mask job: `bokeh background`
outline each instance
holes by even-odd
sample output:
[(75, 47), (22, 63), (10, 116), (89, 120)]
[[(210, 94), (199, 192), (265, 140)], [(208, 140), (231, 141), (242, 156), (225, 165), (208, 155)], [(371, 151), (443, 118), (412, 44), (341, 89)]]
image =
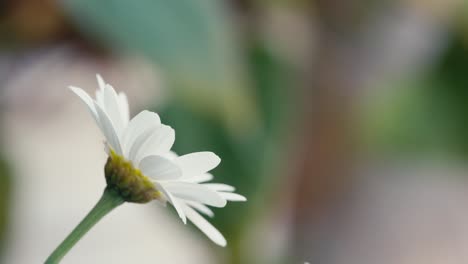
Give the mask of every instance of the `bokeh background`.
[(128, 93), (132, 116), (145, 108), (158, 112), (164, 122), (176, 129), (175, 149), (179, 154), (211, 149), (223, 159), (214, 172), (217, 180), (236, 186), (238, 192), (249, 198), (248, 203), (230, 203), (210, 220), (228, 238), (227, 248), (217, 247), (190, 224), (184, 226), (171, 210), (154, 203), (145, 205), (125, 205), (113, 212), (91, 230), (64, 259), (63, 263), (254, 263), (397, 264), (468, 263), (468, 36), (468, 2), (464, 0), (408, 0), (386, 1), (352, 0), (142, 0), (138, 1), (112, 0), (41, 0), (0, 1), (0, 263), (41, 263), (97, 201), (105, 185), (103, 166), (106, 159), (100, 133), (83, 105), (66, 87), (72, 84), (92, 93), (97, 87), (94, 74), (99, 73), (118, 90)]

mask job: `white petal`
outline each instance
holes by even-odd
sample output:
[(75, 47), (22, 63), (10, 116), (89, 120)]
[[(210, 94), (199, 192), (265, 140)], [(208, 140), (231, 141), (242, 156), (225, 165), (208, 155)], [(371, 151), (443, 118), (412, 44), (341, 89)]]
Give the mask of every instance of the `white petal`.
[(184, 178), (185, 181), (196, 183), (200, 183), (209, 181), (213, 179), (214, 178), (212, 174), (208, 173), (204, 173), (188, 178)]
[(127, 97), (125, 93), (121, 92), (118, 95), (118, 99), (120, 110), (120, 114), (121, 112), (124, 127), (126, 127), (128, 125), (129, 119), (129, 106)]
[(171, 151), (169, 151), (165, 153), (164, 154), (165, 157), (171, 160), (173, 160), (177, 158), (178, 157), (177, 153), (174, 153), (176, 152), (169, 150)]
[(137, 115), (131, 120), (123, 133), (122, 140), (123, 144), (123, 148), (125, 151), (125, 156), (129, 156), (130, 149), (134, 143), (142, 134), (146, 133), (148, 136), (151, 135), (151, 131), (155, 129), (162, 124), (159, 117), (156, 113), (144, 110)]
[(106, 85), (106, 84), (101, 75), (100, 74), (96, 74), (96, 76), (100, 90), (103, 91), (105, 89)]
[(100, 90), (96, 90), (95, 94), (96, 100), (97, 103), (103, 108), (105, 108), (104, 101), (104, 92)]
[(185, 201), (186, 204), (200, 212), (210, 217), (212, 217), (214, 216), (214, 212), (209, 208), (205, 205), (197, 202), (189, 201)]
[(144, 146), (149, 137), (154, 133), (154, 130), (150, 129), (149, 129), (142, 131), (138, 137), (133, 141), (128, 152), (127, 158), (132, 161), (137, 167), (140, 161), (136, 159), (139, 152), (140, 152), (140, 148)]
[(86, 105), (89, 111), (93, 117), (96, 122), (97, 122), (98, 126), (100, 126), (99, 119), (96, 111), (94, 105), (94, 101), (85, 91), (80, 88), (72, 86), (69, 86), (69, 89), (75, 93)]
[(105, 136), (108, 143), (117, 154), (122, 155), (122, 151), (121, 147), (120, 142), (115, 129), (112, 123), (107, 115), (101, 107), (95, 102), (94, 101), (95, 108), (98, 115), (99, 121), (101, 125), (101, 130), (104, 135)]
[(110, 118), (112, 123), (114, 126), (116, 130), (118, 136), (121, 138), (124, 127), (124, 123), (121, 112), (121, 109), (119, 105), (119, 100), (117, 95), (113, 87), (108, 84), (107, 84), (104, 90), (104, 99), (105, 111)]
[(235, 191), (235, 188), (232, 186), (226, 184), (216, 183), (205, 183), (207, 184), (202, 184), (202, 185), (207, 187), (213, 190), (218, 191), (231, 192)]
[(195, 210), (184, 204), (183, 207), (186, 215), (193, 224), (197, 227), (208, 237), (215, 243), (223, 247), (226, 246), (227, 242), (226, 240), (220, 232), (212, 225), (198, 213)]
[(243, 196), (235, 193), (223, 192), (218, 192), (218, 194), (222, 196), (222, 197), (228, 201), (236, 201), (240, 202), (247, 201), (246, 197)]
[(172, 195), (169, 191), (165, 189), (166, 188), (157, 182), (154, 182), (155, 185), (158, 190), (162, 192), (168, 201), (172, 204), (180, 218), (181, 218), (184, 224), (186, 224), (186, 216), (184, 212), (183, 203), (179, 202), (179, 200)]
[(180, 178), (182, 175), (180, 168), (176, 164), (169, 160), (161, 156), (147, 156), (140, 162), (139, 168), (143, 174), (155, 180), (172, 180)]
[(149, 155), (165, 155), (163, 156), (170, 155), (169, 151), (173, 144), (175, 140), (175, 131), (170, 127), (165, 125), (161, 125), (153, 131), (153, 132), (147, 139), (141, 147), (135, 157), (135, 163), (138, 164), (138, 161)]
[(217, 166), (220, 162), (220, 158), (212, 152), (197, 152), (181, 156), (176, 159), (176, 163), (181, 167), (185, 178), (193, 177), (207, 172), (211, 170)]
[(164, 182), (163, 184), (166, 189), (170, 191), (174, 195), (184, 199), (198, 202), (212, 206), (217, 207), (223, 207), (226, 205), (227, 201), (223, 198), (217, 192), (210, 189), (199, 184), (192, 183), (186, 182)]
[(96, 75), (99, 87), (99, 88), (95, 93), (97, 103), (102, 107), (105, 108), (104, 103), (104, 90), (106, 85), (104, 81), (100, 75), (98, 74)]

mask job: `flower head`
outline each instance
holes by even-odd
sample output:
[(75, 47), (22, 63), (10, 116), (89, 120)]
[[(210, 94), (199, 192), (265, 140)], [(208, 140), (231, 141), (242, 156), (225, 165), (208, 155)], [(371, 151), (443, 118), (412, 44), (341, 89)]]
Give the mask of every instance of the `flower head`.
[(245, 197), (235, 193), (233, 187), (225, 184), (213, 183), (206, 183), (214, 177), (208, 172), (218, 166), (220, 158), (212, 152), (197, 152), (179, 156), (171, 151), (175, 138), (175, 133), (172, 128), (161, 123), (159, 116), (154, 112), (142, 111), (130, 120), (127, 96), (123, 92), (117, 93), (111, 85), (105, 83), (101, 76), (97, 75), (99, 87), (93, 100), (82, 88), (70, 86), (71, 90), (80, 97), (87, 107), (106, 139), (105, 146), (109, 157), (105, 167), (105, 174), (108, 187), (114, 189), (126, 202), (145, 203), (156, 199), (164, 203), (169, 202), (185, 224), (187, 218), (212, 240), (218, 245), (225, 246), (226, 241), (220, 232), (198, 213), (202, 213), (210, 217), (214, 214), (208, 206), (219, 207), (224, 207), (228, 201), (246, 201)]

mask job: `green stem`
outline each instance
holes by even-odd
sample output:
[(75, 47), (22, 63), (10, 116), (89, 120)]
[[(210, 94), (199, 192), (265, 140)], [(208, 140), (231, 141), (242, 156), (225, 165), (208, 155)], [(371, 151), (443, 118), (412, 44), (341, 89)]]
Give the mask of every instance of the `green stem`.
[(116, 192), (111, 189), (106, 188), (102, 196), (98, 202), (94, 207), (88, 214), (78, 225), (52, 253), (45, 262), (45, 264), (55, 264), (60, 262), (61, 260), (67, 253), (88, 231), (101, 219), (107, 214), (115, 208), (122, 204), (124, 201)]

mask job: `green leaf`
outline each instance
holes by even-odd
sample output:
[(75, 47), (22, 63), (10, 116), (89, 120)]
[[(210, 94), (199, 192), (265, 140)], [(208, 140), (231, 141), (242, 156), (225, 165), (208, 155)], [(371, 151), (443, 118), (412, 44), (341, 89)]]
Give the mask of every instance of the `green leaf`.
[(225, 121), (227, 126), (235, 133), (244, 131), (257, 120), (257, 114), (244, 69), (238, 44), (232, 34), (234, 31), (230, 26), (227, 13), (221, 1), (211, 0), (141, 0), (137, 2), (122, 0), (69, 0), (64, 2), (65, 8), (82, 31), (107, 46), (120, 52), (122, 50), (139, 53), (161, 67), (164, 77), (171, 88), (177, 89), (175, 94), (196, 111), (213, 115)]

